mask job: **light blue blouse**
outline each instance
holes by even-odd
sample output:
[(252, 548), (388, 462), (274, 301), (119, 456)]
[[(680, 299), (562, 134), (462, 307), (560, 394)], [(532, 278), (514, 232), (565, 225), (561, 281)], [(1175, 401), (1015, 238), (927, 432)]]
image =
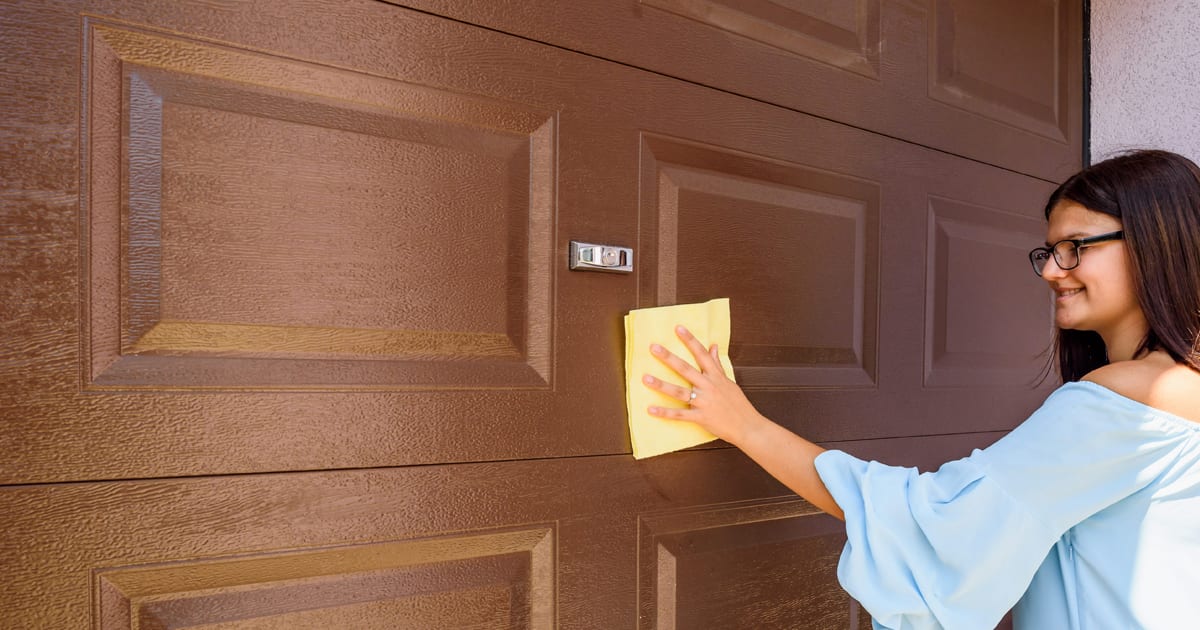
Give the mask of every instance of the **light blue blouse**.
[(1029, 419), (996, 443), (930, 473), (859, 460), (841, 451), (829, 450), (816, 458), (817, 472), (845, 514), (848, 540), (839, 561), (838, 576), (843, 587), (873, 616), (875, 627), (897, 630), (938, 629), (992, 629), (1012, 606), (1017, 630), (1165, 628), (1200, 627), (1200, 425), (1145, 405), (1090, 382), (1076, 382), (1059, 387)]

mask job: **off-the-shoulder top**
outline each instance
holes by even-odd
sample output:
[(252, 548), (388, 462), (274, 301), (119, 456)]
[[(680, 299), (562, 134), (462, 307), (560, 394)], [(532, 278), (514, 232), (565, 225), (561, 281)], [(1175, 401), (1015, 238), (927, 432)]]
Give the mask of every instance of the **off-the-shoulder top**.
[(845, 515), (848, 540), (839, 561), (838, 576), (843, 588), (871, 614), (877, 629), (992, 629), (1012, 607), (1017, 630), (1074, 630), (1200, 627), (1200, 424), (1142, 404), (1089, 381), (1059, 387), (1031, 417), (998, 442), (930, 473), (860, 460), (836, 449), (824, 452), (815, 460), (818, 473)]

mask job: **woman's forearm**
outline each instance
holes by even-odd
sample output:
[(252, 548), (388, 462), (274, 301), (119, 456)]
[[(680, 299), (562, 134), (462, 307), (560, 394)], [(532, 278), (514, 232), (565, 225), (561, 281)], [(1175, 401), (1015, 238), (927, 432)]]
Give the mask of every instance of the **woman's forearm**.
[(766, 471), (800, 496), (822, 510), (844, 521), (844, 514), (820, 478), (814, 464), (815, 458), (826, 450), (759, 414), (755, 419), (748, 421), (745, 426), (731, 442), (745, 453)]

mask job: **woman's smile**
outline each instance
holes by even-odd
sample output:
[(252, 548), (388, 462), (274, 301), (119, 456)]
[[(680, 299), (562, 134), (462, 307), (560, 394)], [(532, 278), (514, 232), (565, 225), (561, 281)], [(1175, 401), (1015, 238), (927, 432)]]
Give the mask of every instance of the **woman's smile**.
[(1055, 288), (1056, 296), (1056, 302), (1061, 303), (1066, 301), (1070, 298), (1083, 292), (1084, 288), (1073, 288), (1069, 289)]

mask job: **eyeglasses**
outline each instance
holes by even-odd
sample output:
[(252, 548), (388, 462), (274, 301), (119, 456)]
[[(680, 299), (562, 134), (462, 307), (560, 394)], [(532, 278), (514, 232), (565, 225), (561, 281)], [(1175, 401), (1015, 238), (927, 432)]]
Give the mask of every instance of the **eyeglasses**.
[(1029, 252), (1029, 259), (1036, 274), (1040, 277), (1052, 256), (1060, 269), (1067, 270), (1076, 268), (1080, 261), (1080, 249), (1099, 243), (1123, 239), (1123, 230), (1080, 239), (1067, 239), (1059, 241), (1049, 248), (1036, 248)]

